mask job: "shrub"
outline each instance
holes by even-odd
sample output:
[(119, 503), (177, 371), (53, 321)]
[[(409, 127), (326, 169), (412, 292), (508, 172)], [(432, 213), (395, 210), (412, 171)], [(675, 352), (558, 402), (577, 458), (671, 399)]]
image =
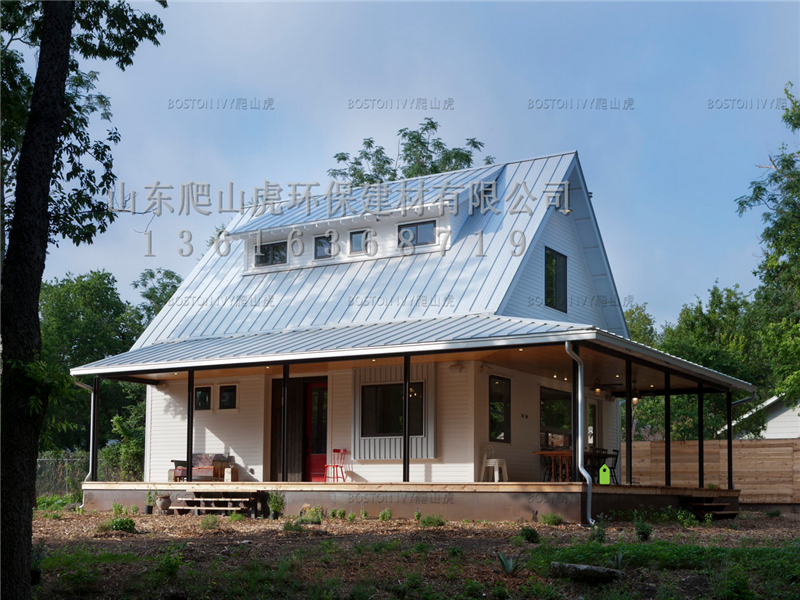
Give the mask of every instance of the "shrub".
[(350, 512), (347, 517), (348, 522), (350, 523), (354, 523), (356, 519), (356, 516), (354, 512)]
[(335, 509), (331, 511), (331, 515), (332, 517), (342, 519), (342, 520), (346, 518), (346, 513), (345, 509), (341, 508), (339, 509)]
[(213, 530), (218, 528), (219, 524), (219, 520), (217, 516), (212, 514), (206, 514), (202, 519), (198, 527), (202, 530)]
[(277, 490), (273, 490), (269, 493), (268, 504), (270, 511), (278, 514), (282, 514), (285, 508), (285, 495), (281, 491)]
[(713, 521), (713, 514), (709, 512), (704, 515), (704, 522), (705, 526), (709, 527), (712, 525)]
[(121, 531), (129, 533), (136, 533), (135, 524), (132, 518), (126, 517), (116, 517), (111, 520), (111, 530), (116, 531)]
[(361, 519), (366, 520), (368, 517), (367, 511), (365, 509), (361, 509), (360, 511), (360, 515)]
[(112, 513), (114, 516), (118, 516), (123, 515), (125, 511), (124, 507), (121, 503), (113, 502), (112, 505)]
[[(156, 566), (156, 570), (164, 574), (169, 578), (177, 574), (180, 567), (184, 562), (182, 553), (173, 547), (166, 549), (157, 560)], [(177, 548), (181, 548), (184, 546), (180, 546)]]
[(419, 520), (421, 527), (440, 527), (446, 525), (446, 522), (441, 515), (427, 515)]
[(728, 568), (717, 575), (713, 580), (713, 597), (719, 600), (751, 600), (757, 597), (750, 588), (747, 573), (740, 569)]
[(634, 525), (636, 534), (640, 541), (645, 542), (649, 540), (652, 534), (653, 528), (650, 524), (646, 522), (643, 518), (637, 515), (636, 519), (634, 521)]
[(684, 509), (680, 509), (677, 514), (677, 519), (680, 524), (685, 527), (689, 528), (698, 526), (699, 522), (693, 514), (688, 511)]
[(135, 515), (139, 513), (139, 509), (137, 505), (132, 505), (130, 508), (130, 514)]
[(778, 517), (781, 515), (781, 511), (778, 509), (775, 509), (771, 510), (765, 512), (766, 516), (771, 518)]
[(392, 519), (392, 513), (390, 509), (386, 508), (379, 513), (379, 520), (382, 521), (388, 521)]
[(228, 517), (228, 521), (231, 522), (239, 522), (244, 521), (245, 518), (243, 514), (239, 512), (234, 512)]
[(110, 531), (111, 531), (112, 527), (111, 526), (111, 519), (100, 522), (97, 526), (95, 530), (99, 533), (104, 533)]
[(301, 525), (308, 524), (319, 525), (322, 523), (322, 519), (319, 513), (309, 511), (307, 514), (296, 519), (296, 524)]
[(591, 526), (591, 531), (589, 537), (589, 541), (595, 541), (603, 544), (606, 540), (606, 529), (605, 524), (602, 520), (598, 520)]
[(558, 513), (545, 513), (540, 516), (540, 522), (545, 525), (553, 526), (557, 526), (563, 524), (564, 520), (562, 516)]
[(539, 543), (540, 539), (540, 535), (538, 531), (530, 526), (525, 526), (521, 528), (519, 535), (527, 542), (532, 543)]
[(304, 530), (300, 521), (296, 522), (290, 519), (284, 523), (283, 530), (290, 532), (301, 532)]
[(524, 567), (521, 556), (517, 557), (507, 557), (500, 551), (497, 552), (499, 564), (499, 568), (494, 570), (498, 573), (513, 577), (517, 575)]
[(464, 553), (463, 549), (457, 546), (450, 546), (447, 550), (448, 557), (453, 558), (458, 558), (462, 557)]

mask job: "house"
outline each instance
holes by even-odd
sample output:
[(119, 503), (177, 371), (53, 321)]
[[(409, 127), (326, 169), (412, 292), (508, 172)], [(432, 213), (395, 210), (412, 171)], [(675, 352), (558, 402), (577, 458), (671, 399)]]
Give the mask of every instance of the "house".
[[(749, 417), (758, 412), (763, 411), (765, 416), (766, 426), (761, 436), (764, 439), (789, 439), (800, 438), (800, 407), (790, 408), (777, 396), (773, 396), (738, 419), (733, 424), (735, 430), (737, 423)], [(735, 434), (736, 439), (740, 438), (739, 434)]]
[[(618, 481), (621, 419), (631, 420), (631, 406), (641, 395), (697, 393), (701, 420), (703, 395), (755, 390), (747, 383), (632, 342), (577, 153), (572, 152), (353, 189), (334, 186), (325, 195), (252, 208), (229, 223), (226, 242), (209, 251), (130, 351), (72, 370), (77, 377), (111, 378), (148, 383), (145, 482), (137, 483), (96, 482), (96, 465), (83, 488), (101, 508), (115, 497), (134, 498), (155, 487), (198, 498), (221, 490), (257, 496), (275, 488), (285, 491), (291, 511), (306, 502), (378, 509), (386, 504), (402, 515), (430, 502), (451, 518), (475, 517), (476, 507), (491, 505), (493, 518), (529, 518), (534, 511), (556, 510), (578, 521), (613, 506), (638, 505), (644, 492), (624, 486), (591, 486), (601, 461), (613, 467)], [(234, 466), (239, 482), (196, 481), (190, 468), (185, 481), (169, 481), (177, 460), (191, 462), (197, 454), (225, 456)], [(651, 498), (667, 503), (704, 493), (701, 450), (698, 490), (651, 491)], [(325, 465), (344, 455), (345, 482), (325, 480)], [(488, 459), (504, 462), (508, 483), (482, 467)], [(731, 472), (728, 489), (717, 493), (736, 503)], [(93, 393), (93, 416), (102, 399)]]

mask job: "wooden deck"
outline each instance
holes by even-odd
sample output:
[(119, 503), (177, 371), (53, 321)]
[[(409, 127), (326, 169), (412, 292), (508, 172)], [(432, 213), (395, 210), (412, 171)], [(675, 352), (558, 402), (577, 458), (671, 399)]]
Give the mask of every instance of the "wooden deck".
[[(174, 498), (224, 496), (228, 494), (252, 496), (260, 512), (266, 512), (266, 497), (271, 490), (279, 490), (286, 495), (286, 514), (297, 514), (304, 505), (320, 505), (327, 509), (343, 508), (348, 512), (366, 510), (369, 516), (377, 516), (381, 510), (389, 507), (396, 518), (411, 518), (417, 509), (424, 514), (441, 514), (449, 520), (473, 519), (503, 521), (530, 520), (534, 515), (556, 512), (572, 523), (585, 521), (586, 484), (572, 483), (519, 482), (451, 483), (335, 483), (219, 482), (161, 483), (87, 482), (83, 484), (85, 508), (110, 511), (112, 502), (142, 507), (148, 491), (171, 492)], [(699, 489), (688, 487), (639, 486), (594, 486), (593, 487), (592, 515), (638, 508), (642, 505), (657, 508), (677, 506), (691, 497), (726, 503), (733, 510), (738, 510), (739, 491)], [(186, 502), (174, 502), (173, 507), (185, 506)]]

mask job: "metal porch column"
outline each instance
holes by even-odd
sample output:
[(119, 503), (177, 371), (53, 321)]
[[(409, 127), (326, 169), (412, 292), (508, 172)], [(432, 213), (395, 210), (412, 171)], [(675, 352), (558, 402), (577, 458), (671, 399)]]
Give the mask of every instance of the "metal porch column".
[[(572, 425), (571, 430), (573, 451), (571, 469), (573, 482), (581, 482), (581, 477), (578, 468), (578, 455), (577, 442), (579, 434), (579, 415), (578, 398), (579, 394), (578, 383), (578, 364), (574, 359), (572, 362)], [(573, 352), (580, 355), (578, 343), (573, 343), (572, 348)]]
[(727, 431), (727, 450), (728, 472), (728, 489), (733, 490), (734, 488), (733, 475), (733, 451), (732, 442), (733, 438), (732, 431), (732, 393), (730, 389), (726, 392)]
[(703, 416), (704, 393), (702, 384), (699, 384), (697, 396), (698, 398), (698, 465), (699, 469), (698, 476), (698, 482), (700, 490), (704, 488), (704, 420)]
[(281, 481), (288, 482), (288, 454), (287, 450), (288, 446), (288, 406), (289, 384), (290, 368), (289, 363), (284, 363), (282, 370), (282, 398), (281, 421)]
[(411, 366), (411, 357), (407, 353), (403, 358), (403, 428), (402, 432), (403, 436), (403, 447), (402, 451), (403, 463), (402, 470), (403, 482), (410, 482), (410, 432), (409, 428), (410, 408), (410, 392)]
[(626, 459), (627, 483), (632, 486), (632, 396), (632, 372), (631, 359), (626, 359), (625, 364), (626, 406)]
[(665, 486), (671, 486), (671, 384), (670, 373), (664, 373), (665, 402)]
[(186, 481), (191, 483), (192, 479), (193, 430), (194, 408), (194, 370), (187, 371), (187, 435), (186, 458)]
[(99, 405), (100, 377), (96, 376), (93, 381), (90, 405), (89, 451), (90, 449), (89, 477), (89, 481), (98, 481), (98, 444), (99, 422)]

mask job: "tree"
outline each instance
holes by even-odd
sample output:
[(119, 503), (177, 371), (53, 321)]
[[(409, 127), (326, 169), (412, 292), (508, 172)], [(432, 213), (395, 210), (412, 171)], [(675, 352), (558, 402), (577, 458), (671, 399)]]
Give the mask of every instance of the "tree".
[[(766, 355), (771, 357), (776, 377), (775, 393), (782, 395), (785, 403), (792, 408), (800, 405), (800, 151), (791, 151), (783, 144), (778, 153), (769, 157), (769, 164), (763, 167), (764, 175), (750, 184), (750, 194), (736, 199), (739, 216), (755, 208), (764, 210), (762, 217), (766, 225), (761, 237), (763, 257), (755, 273), (760, 278), (760, 285), (756, 292), (755, 298), (761, 318), (762, 339)], [(800, 130), (800, 102), (792, 93), (791, 82), (785, 89), (788, 104), (781, 119), (794, 134)]]
[[(327, 171), (331, 178), (347, 181), (357, 186), (393, 181), (399, 178), (410, 178), (468, 168), (473, 166), (473, 152), (479, 152), (485, 145), (475, 138), (468, 138), (464, 147), (449, 148), (440, 138), (433, 136), (439, 131), (439, 124), (427, 117), (417, 130), (403, 128), (398, 131), (398, 154), (394, 160), (387, 154), (384, 147), (375, 144), (374, 138), (364, 138), (362, 149), (353, 157), (348, 153), (339, 153), (334, 156), (336, 161), (345, 166)], [(494, 164), (494, 157), (488, 155), (484, 160), (486, 165)]]
[(182, 282), (181, 276), (173, 271), (168, 269), (157, 268), (155, 271), (151, 269), (145, 269), (136, 281), (132, 283), (133, 288), (140, 290), (141, 297), (146, 301), (136, 308), (142, 332), (175, 293)]
[[(122, 70), (130, 64), (141, 40), (156, 42), (165, 29), (157, 17), (131, 8), (125, 1), (102, 1), (92, 2), (1, 3), (3, 63), (9, 55), (10, 45), (16, 41), (39, 51), (34, 83), (24, 72), (19, 53), (11, 58), (12, 68), (2, 70), (3, 89), (21, 88), (14, 97), (15, 111), (2, 113), (3, 152), (2, 221), (4, 245), (0, 332), (3, 344), (2, 367), (3, 412), (1, 429), (2, 471), (2, 582), (3, 594), (15, 598), (30, 598), (31, 518), (35, 497), (35, 473), (40, 434), (50, 400), (58, 390), (41, 357), (42, 346), (38, 307), (48, 244), (60, 236), (77, 243), (90, 243), (96, 234), (104, 230), (111, 218), (104, 201), (96, 196), (109, 192), (114, 184), (109, 143), (118, 142), (118, 134), (110, 131), (106, 140), (92, 141), (87, 126), (93, 112), (109, 117), (106, 101), (90, 94), (95, 77), (79, 71), (79, 58), (113, 60)], [(100, 165), (100, 176), (92, 163), (84, 165), (84, 157)]]
[(625, 311), (625, 317), (627, 324), (631, 340), (653, 347), (657, 347), (659, 340), (655, 320), (647, 311), (647, 302), (640, 304), (635, 303)]

